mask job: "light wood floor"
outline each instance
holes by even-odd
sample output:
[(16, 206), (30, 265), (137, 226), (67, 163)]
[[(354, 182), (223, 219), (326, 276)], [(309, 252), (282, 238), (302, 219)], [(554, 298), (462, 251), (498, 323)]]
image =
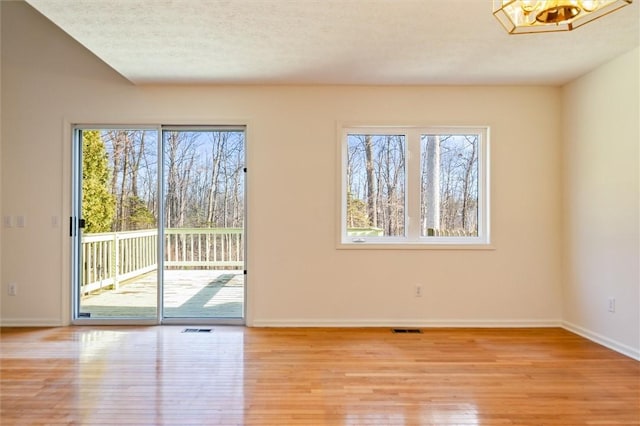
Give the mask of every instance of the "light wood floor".
[(2, 329), (0, 337), (0, 424), (163, 425), (572, 425), (640, 425), (640, 363), (560, 329), (425, 329), (423, 334), (392, 334), (389, 329), (254, 329), (238, 327), (214, 327), (211, 333), (182, 333), (185, 327), (161, 326), (153, 327), (72, 327), (41, 329)]

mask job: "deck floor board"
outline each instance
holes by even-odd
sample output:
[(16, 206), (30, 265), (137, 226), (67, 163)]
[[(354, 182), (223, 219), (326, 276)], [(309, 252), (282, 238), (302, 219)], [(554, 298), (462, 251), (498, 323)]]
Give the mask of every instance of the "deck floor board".
[[(244, 278), (243, 271), (233, 270), (166, 270), (164, 274), (164, 312), (166, 317), (175, 318), (242, 318), (244, 299)], [(90, 312), (92, 318), (155, 318), (157, 301), (157, 272), (153, 271), (123, 284), (116, 290), (105, 290), (83, 297), (81, 301), (81, 312)]]

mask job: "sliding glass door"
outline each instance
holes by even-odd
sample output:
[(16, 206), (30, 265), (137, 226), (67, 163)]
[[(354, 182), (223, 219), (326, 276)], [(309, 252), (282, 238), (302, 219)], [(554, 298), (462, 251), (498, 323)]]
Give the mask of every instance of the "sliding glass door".
[(242, 318), (244, 310), (244, 226), (245, 216), (244, 197), (245, 153), (244, 130), (231, 128), (164, 128), (162, 134), (164, 166), (164, 211), (163, 230), (165, 243), (163, 269), (163, 295), (164, 317), (169, 318)]
[(75, 132), (75, 181), (74, 215), (71, 219), (71, 232), (75, 238), (75, 272), (74, 317), (80, 319), (134, 319), (156, 321), (158, 316), (158, 276), (157, 272), (158, 250), (157, 213), (158, 187), (157, 183), (158, 145), (158, 133), (156, 129), (133, 128), (78, 128)]
[(245, 284), (244, 266), (245, 177), (245, 133), (242, 127), (139, 128), (79, 127), (74, 130), (74, 191), (70, 233), (73, 239), (73, 317), (75, 322), (221, 322), (242, 323), (244, 316)]

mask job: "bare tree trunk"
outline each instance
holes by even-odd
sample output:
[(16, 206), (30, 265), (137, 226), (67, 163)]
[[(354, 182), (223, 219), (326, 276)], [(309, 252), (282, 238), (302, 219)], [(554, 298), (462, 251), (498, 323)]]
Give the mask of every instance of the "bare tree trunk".
[[(398, 234), (400, 234), (400, 225), (399, 221), (402, 217), (402, 231), (405, 232), (404, 214), (406, 190), (404, 185), (405, 179), (405, 169), (406, 165), (405, 154), (405, 145), (398, 140), (399, 160), (398, 164), (396, 166), (394, 187), (402, 189), (402, 192), (394, 202), (396, 206), (396, 215), (398, 223)], [(402, 214), (399, 212), (402, 208)], [(399, 185), (400, 181), (403, 182)]]
[(225, 185), (224, 183), (223, 196), (223, 210), (222, 214), (223, 218), (223, 226), (224, 228), (228, 227), (229, 209), (229, 180), (228, 169), (225, 161), (225, 165), (223, 169), (223, 174)]
[(373, 149), (371, 137), (370, 135), (366, 135), (364, 140), (366, 163), (367, 196), (367, 210), (370, 226), (378, 226), (377, 208), (376, 201), (377, 192), (375, 182), (373, 155)]
[(128, 177), (130, 161), (131, 140), (129, 133), (125, 131), (121, 133), (123, 144), (122, 161), (123, 159), (122, 170), (122, 178), (119, 192), (119, 196), (117, 218), (118, 231), (127, 230), (128, 228), (128, 220), (129, 212), (126, 204), (127, 198)]
[(241, 205), (240, 182), (241, 177), (240, 173), (244, 173), (242, 167), (239, 167), (234, 174), (234, 180), (233, 184), (234, 188), (233, 211), (233, 218), (232, 227), (239, 227), (242, 220), (241, 215)]
[(138, 191), (138, 175), (141, 161), (144, 154), (145, 145), (145, 132), (141, 131), (140, 141), (137, 153), (134, 147), (132, 150), (132, 159), (131, 182), (131, 187), (130, 191), (132, 196), (137, 198), (139, 196)]
[[(141, 151), (141, 155), (142, 169), (146, 171), (145, 176), (142, 197), (148, 210), (152, 213), (156, 224), (158, 223), (157, 204), (157, 171), (153, 178), (149, 172), (150, 170), (149, 157), (143, 148)], [(157, 155), (153, 153), (152, 158), (153, 162), (157, 162)], [(157, 147), (155, 152), (157, 152)]]
[(395, 192), (395, 188), (392, 181), (391, 162), (391, 144), (390, 137), (386, 136), (386, 144), (384, 152), (384, 173), (386, 185), (385, 216), (385, 234), (390, 236), (394, 234), (394, 205), (393, 200)]
[(471, 201), (469, 195), (472, 182), (471, 181), (471, 177), (475, 161), (476, 153), (476, 143), (471, 143), (472, 151), (465, 168), (465, 176), (463, 184), (463, 194), (462, 217), (462, 229), (467, 230), (468, 220), (467, 221), (469, 202)]
[(165, 149), (167, 149), (165, 163), (166, 161), (166, 173), (167, 191), (165, 197), (165, 219), (167, 228), (171, 228), (176, 225), (177, 195), (177, 179), (176, 175), (177, 161), (177, 134), (174, 132), (170, 132), (167, 138)]
[(115, 212), (115, 217), (113, 221), (112, 228), (113, 231), (118, 231), (120, 228), (120, 206), (119, 204), (120, 200), (118, 196), (118, 179), (120, 175), (121, 161), (123, 149), (123, 146), (119, 136), (119, 132), (115, 131), (108, 131), (108, 137), (111, 142), (113, 149), (112, 155), (113, 155), (112, 161), (113, 165), (113, 173), (111, 177), (111, 193), (116, 201)]
[(179, 226), (184, 228), (186, 221), (186, 211), (188, 200), (188, 191), (189, 175), (189, 171), (192, 165), (192, 161), (188, 167), (183, 172), (179, 184)]
[(427, 135), (426, 158), (426, 166), (427, 172), (425, 193), (426, 213), (424, 218), (423, 235), (428, 235), (428, 230), (432, 229), (436, 230), (440, 228), (440, 143), (439, 136)]
[(219, 133), (214, 136), (211, 153), (212, 157), (212, 163), (213, 167), (211, 172), (211, 176), (208, 199), (207, 212), (206, 220), (209, 226), (215, 226), (218, 204), (218, 183), (220, 171), (220, 166), (223, 144), (221, 140), (221, 136)]

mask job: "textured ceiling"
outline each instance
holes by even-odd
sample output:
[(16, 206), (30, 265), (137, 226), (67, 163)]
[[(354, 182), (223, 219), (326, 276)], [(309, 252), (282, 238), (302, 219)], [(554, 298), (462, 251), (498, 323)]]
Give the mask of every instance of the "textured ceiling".
[(491, 0), (25, 0), (32, 6), (133, 83), (290, 84), (362, 84), (391, 85), (414, 84), (563, 84), (640, 44), (640, 1), (571, 32), (509, 36), (491, 14)]

